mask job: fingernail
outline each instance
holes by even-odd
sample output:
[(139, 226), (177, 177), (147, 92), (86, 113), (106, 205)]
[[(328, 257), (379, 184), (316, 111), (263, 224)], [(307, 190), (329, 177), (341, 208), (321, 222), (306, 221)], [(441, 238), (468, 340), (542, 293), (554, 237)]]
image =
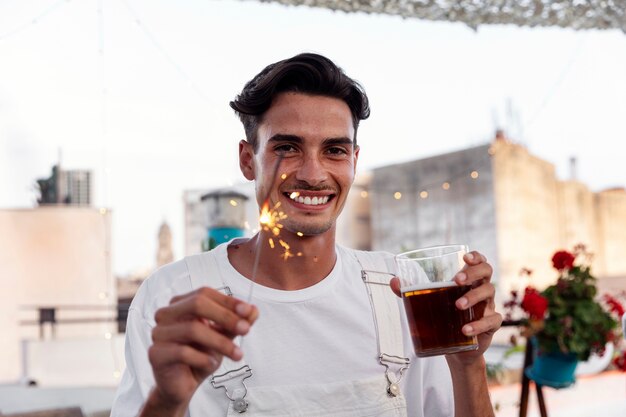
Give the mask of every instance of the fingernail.
[(463, 333), (467, 335), (472, 335), (474, 330), (473, 331), (473, 327), (469, 325), (467, 325), (462, 328)]
[(457, 303), (458, 307), (463, 308), (468, 304), (468, 302), (467, 298), (463, 297), (459, 299), (458, 298)]
[(461, 272), (457, 274), (457, 280), (460, 282), (465, 282), (467, 279), (467, 275), (465, 273)]
[(249, 312), (250, 307), (248, 304), (242, 303), (240, 303), (236, 305), (235, 310), (238, 315), (242, 316), (246, 316)]
[(237, 322), (236, 327), (236, 332), (239, 334), (243, 334), (247, 333), (250, 327), (247, 321), (243, 320), (241, 320)]
[(232, 354), (233, 358), (237, 360), (243, 357), (243, 353), (241, 349), (240, 348), (236, 346), (233, 350), (233, 352)]
[(473, 261), (474, 255), (471, 253), (467, 253), (466, 255), (466, 259), (471, 261), (472, 259)]
[(214, 358), (213, 357), (209, 357), (208, 359), (210, 363), (213, 368), (217, 368), (219, 365), (218, 361)]

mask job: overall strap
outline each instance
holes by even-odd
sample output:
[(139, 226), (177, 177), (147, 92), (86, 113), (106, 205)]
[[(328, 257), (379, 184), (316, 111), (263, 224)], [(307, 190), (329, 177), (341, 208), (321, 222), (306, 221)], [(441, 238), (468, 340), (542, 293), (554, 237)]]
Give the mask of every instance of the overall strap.
[(202, 253), (185, 257), (184, 260), (187, 266), (189, 274), (191, 287), (195, 290), (203, 286), (207, 286), (223, 292), (227, 295), (232, 295), (230, 289), (225, 283), (218, 266), (215, 258), (215, 254), (210, 252)]
[[(229, 401), (233, 403), (233, 408), (240, 413), (245, 412), (248, 408), (248, 403), (245, 399), (247, 392), (247, 388), (244, 381), (252, 376), (252, 370), (243, 360), (236, 363), (228, 358), (224, 357), (220, 366), (209, 379), (210, 383), (214, 389), (223, 389)], [(199, 254), (190, 256), (184, 258), (188, 269), (191, 286), (194, 290), (204, 286), (210, 287), (223, 292), (228, 296), (232, 296), (232, 292), (225, 282), (216, 259), (215, 253), (209, 252)], [(243, 387), (244, 391), (243, 396), (235, 397), (233, 394), (234, 388)]]
[(388, 395), (397, 396), (400, 392), (398, 384), (404, 371), (410, 366), (410, 360), (404, 354), (403, 334), (398, 297), (391, 290), (389, 283), (394, 274), (390, 269), (384, 257), (363, 251), (353, 251), (361, 267), (361, 275), (370, 298), (374, 323), (378, 343), (379, 363), (385, 367), (385, 374), (388, 381)]

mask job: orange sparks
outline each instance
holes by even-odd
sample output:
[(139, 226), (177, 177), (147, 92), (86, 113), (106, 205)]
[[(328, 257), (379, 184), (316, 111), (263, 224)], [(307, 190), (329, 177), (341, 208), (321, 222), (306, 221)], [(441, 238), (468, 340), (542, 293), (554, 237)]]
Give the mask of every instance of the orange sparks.
[[(262, 230), (269, 232), (276, 238), (280, 235), (281, 230), (283, 226), (280, 222), (288, 217), (284, 212), (279, 210), (280, 202), (276, 203), (274, 207), (270, 209), (269, 201), (266, 201), (262, 207), (259, 220)], [(279, 238), (279, 243), (284, 251), (281, 256), (286, 260), (289, 258), (295, 256), (290, 252), (290, 247), (286, 242)], [(273, 238), (269, 238), (268, 243), (273, 250), (276, 246)]]
[(280, 221), (288, 217), (284, 212), (278, 210), (280, 206), (280, 202), (275, 204), (274, 208), (270, 209), (268, 200), (263, 205), (259, 219), (260, 224), (265, 231), (271, 231), (276, 237), (280, 233), (280, 229), (283, 227)]

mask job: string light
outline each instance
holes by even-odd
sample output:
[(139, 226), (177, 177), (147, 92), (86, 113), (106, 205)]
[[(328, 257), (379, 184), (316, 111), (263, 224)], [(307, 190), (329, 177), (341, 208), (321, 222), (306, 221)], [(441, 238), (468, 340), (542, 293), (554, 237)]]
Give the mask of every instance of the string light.
[(479, 176), (478, 171), (472, 171), (470, 175), (472, 177), (470, 178), (477, 179)]
[(110, 332), (106, 332), (104, 335), (104, 337), (106, 340), (110, 340), (112, 338), (112, 334)]
[(113, 377), (116, 379), (119, 379), (121, 375), (121, 372), (119, 370), (115, 370), (113, 373)]
[(108, 294), (105, 292), (101, 292), (98, 294), (98, 298), (102, 300), (106, 299), (107, 297), (108, 299)]
[(122, 2), (125, 6), (129, 14), (141, 31), (168, 63), (175, 69), (190, 88), (197, 93), (197, 95), (203, 99), (207, 103), (212, 104), (211, 99), (202, 91), (201, 91), (197, 85), (163, 47), (151, 31), (144, 24), (135, 10), (126, 0), (122, 0)]
[(428, 196), (428, 192), (424, 190), (420, 192), (420, 196), (422, 199), (426, 199)]
[(107, 209), (103, 207), (104, 208), (100, 208), (99, 211), (101, 215), (105, 215), (107, 213)]
[(281, 176), (281, 179), (284, 180), (287, 178), (287, 174), (283, 173)]
[(401, 192), (396, 192), (394, 193), (394, 197), (396, 200), (400, 200), (402, 197), (402, 196)]
[(231, 206), (235, 207), (238, 206), (238, 202), (232, 199), (229, 202)]
[(301, 232), (297, 232), (296, 234), (300, 237), (304, 236), (305, 235)]
[(364, 190), (360, 192), (360, 196), (363, 198), (367, 198), (368, 196), (368, 192)]
[(21, 32), (26, 29), (35, 25), (41, 21), (45, 17), (65, 3), (70, 2), (65, 0), (59, 0), (48, 7), (34, 17), (28, 21), (7, 32), (0, 34), (0, 41), (2, 41)]
[(442, 189), (445, 190), (449, 190), (450, 186), (450, 183), (448, 182), (444, 182), (442, 185)]

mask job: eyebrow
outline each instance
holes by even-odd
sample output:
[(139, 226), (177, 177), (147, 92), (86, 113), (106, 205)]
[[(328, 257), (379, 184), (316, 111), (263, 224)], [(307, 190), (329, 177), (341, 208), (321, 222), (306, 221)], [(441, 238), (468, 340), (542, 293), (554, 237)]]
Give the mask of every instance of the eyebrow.
[[(268, 139), (268, 143), (285, 142), (289, 142), (301, 144), (305, 141), (301, 136), (286, 134), (277, 134)], [(333, 145), (353, 145), (352, 139), (345, 137), (338, 137), (336, 138), (328, 138), (324, 139), (322, 143), (326, 146)]]

